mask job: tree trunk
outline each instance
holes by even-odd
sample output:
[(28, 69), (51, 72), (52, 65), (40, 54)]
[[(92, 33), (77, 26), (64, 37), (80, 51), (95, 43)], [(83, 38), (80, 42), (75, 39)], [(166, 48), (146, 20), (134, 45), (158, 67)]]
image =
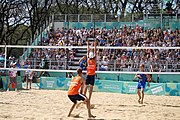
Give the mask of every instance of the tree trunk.
[(124, 14), (125, 14), (126, 7), (128, 0), (124, 0), (124, 4), (122, 1), (123, 0), (120, 0), (120, 1), (122, 5), (122, 9), (121, 13), (120, 18), (124, 18)]

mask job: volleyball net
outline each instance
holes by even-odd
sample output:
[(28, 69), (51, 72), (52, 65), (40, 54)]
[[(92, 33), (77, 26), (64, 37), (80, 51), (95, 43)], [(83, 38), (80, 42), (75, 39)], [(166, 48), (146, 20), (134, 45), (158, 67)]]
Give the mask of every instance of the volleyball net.
[[(96, 57), (97, 64), (97, 68), (96, 72), (97, 74), (97, 78), (102, 79), (111, 79), (122, 80), (129, 79), (133, 80), (134, 74), (139, 73), (150, 74), (154, 74), (156, 81), (160, 75), (164, 76), (169, 75), (178, 79), (180, 74), (180, 47), (131, 47), (97, 46), (97, 59)], [(80, 67), (79, 60), (84, 56), (86, 56), (87, 52), (87, 46), (31, 46), (9, 45), (1, 45), (1, 54), (2, 58), (7, 58), (0, 61), (0, 67), (1, 71), (7, 71), (11, 69), (11, 63), (16, 63), (16, 67), (12, 69), (22, 72), (22, 77), (25, 73), (24, 72), (29, 69), (33, 71), (40, 72), (49, 72), (51, 77), (54, 76), (61, 76), (70, 77), (76, 74), (76, 69)], [(23, 51), (24, 54), (19, 57), (7, 54), (9, 50), (14, 50), (16, 54), (18, 50), (19, 51)], [(139, 65), (143, 63), (145, 65), (144, 72), (139, 72)], [(94, 46), (89, 46), (92, 48)], [(131, 76), (129, 77), (126, 76)]]

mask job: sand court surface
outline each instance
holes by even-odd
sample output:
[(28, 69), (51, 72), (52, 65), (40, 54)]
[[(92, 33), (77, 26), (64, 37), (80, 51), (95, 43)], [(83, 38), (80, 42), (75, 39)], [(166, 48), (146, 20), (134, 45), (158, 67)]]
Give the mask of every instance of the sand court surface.
[[(11, 91), (9, 92), (0, 92), (0, 120), (75, 120), (83, 120), (88, 119), (87, 114), (87, 110), (82, 103), (78, 108), (74, 110), (71, 117), (67, 117), (69, 110), (73, 103), (67, 97), (66, 91), (54, 90), (22, 90), (18, 92)], [(163, 96), (145, 95), (144, 105), (138, 104), (137, 99), (137, 95), (127, 94), (112, 93), (94, 92), (92, 98), (92, 104), (96, 105), (91, 114), (95, 115), (97, 120), (103, 119), (112, 120), (110, 119), (131, 120), (180, 120), (180, 97), (174, 96)], [(80, 116), (75, 116), (78, 115)]]

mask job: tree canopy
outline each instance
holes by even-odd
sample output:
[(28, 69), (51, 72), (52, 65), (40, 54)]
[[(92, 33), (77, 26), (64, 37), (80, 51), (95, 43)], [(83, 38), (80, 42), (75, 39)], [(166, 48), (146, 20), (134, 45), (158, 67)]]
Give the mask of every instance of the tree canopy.
[[(160, 12), (165, 8), (167, 1), (165, 0), (1, 0), (0, 3), (0, 44), (14, 45), (19, 44), (26, 45), (28, 41), (29, 43), (33, 40), (38, 31), (40, 32), (42, 26), (47, 26), (48, 24), (49, 17), (53, 14), (107, 14), (111, 14), (118, 15), (122, 18), (126, 15), (139, 13), (152, 12)], [(175, 11), (179, 9), (179, 0), (169, 0), (172, 4), (172, 9)]]

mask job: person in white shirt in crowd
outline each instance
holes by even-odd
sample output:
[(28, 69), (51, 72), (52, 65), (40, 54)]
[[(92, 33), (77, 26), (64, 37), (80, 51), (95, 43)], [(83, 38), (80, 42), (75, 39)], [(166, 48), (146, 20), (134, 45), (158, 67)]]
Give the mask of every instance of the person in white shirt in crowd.
[[(16, 69), (16, 63), (11, 62), (10, 64), (11, 68), (8, 73), (10, 81), (9, 79), (9, 81), (7, 91), (9, 91), (11, 83), (12, 85), (13, 86), (14, 86), (16, 92), (17, 90), (17, 79), (16, 81), (17, 74), (17, 70), (14, 70), (15, 67)], [(13, 88), (13, 87), (12, 86), (12, 88)]]
[(27, 69), (25, 75), (26, 73), (26, 89), (28, 89), (28, 83), (30, 83), (29, 89), (31, 89), (32, 79), (34, 75), (34, 73), (31, 69), (30, 71), (31, 67), (32, 66), (28, 65), (28, 71)]
[(107, 56), (103, 56), (103, 60), (101, 62), (101, 66), (100, 70), (105, 71), (107, 71), (108, 70), (108, 66), (109, 62)]

